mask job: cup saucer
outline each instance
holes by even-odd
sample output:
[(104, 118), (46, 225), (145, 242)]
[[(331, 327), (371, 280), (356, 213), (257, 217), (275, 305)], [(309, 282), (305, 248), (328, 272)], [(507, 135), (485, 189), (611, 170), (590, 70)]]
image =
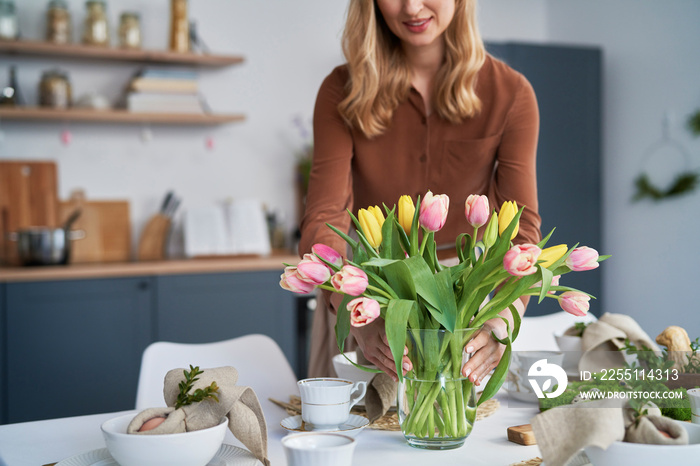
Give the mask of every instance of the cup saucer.
[(297, 415), (286, 418), (279, 424), (285, 429), (291, 432), (337, 432), (342, 433), (351, 437), (355, 437), (360, 432), (369, 424), (369, 420), (362, 416), (350, 414), (348, 420), (344, 423), (336, 427), (319, 429), (310, 424), (303, 422), (301, 415)]

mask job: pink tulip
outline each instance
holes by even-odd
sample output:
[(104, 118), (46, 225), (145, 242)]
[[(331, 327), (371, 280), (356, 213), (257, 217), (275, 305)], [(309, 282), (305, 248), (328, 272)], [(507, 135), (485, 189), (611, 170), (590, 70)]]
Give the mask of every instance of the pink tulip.
[(567, 258), (565, 263), (570, 270), (575, 271), (585, 271), (594, 269), (599, 266), (598, 260), (599, 256), (598, 252), (594, 249), (584, 246), (573, 249), (571, 254)]
[(320, 285), (328, 281), (331, 276), (331, 271), (328, 266), (320, 261), (313, 254), (305, 254), (303, 259), (297, 264), (297, 271), (298, 275), (301, 279), (314, 285)]
[(421, 202), (420, 207), (419, 222), (422, 227), (431, 232), (437, 232), (443, 227), (447, 218), (449, 206), (449, 198), (446, 194), (438, 195), (434, 195), (429, 190)]
[(584, 293), (573, 291), (568, 291), (561, 294), (559, 298), (559, 303), (562, 309), (571, 314), (577, 316), (585, 316), (589, 309), (589, 305), (590, 297)]
[(319, 257), (332, 264), (340, 268), (343, 264), (343, 258), (337, 251), (330, 247), (321, 243), (318, 243), (312, 246), (312, 252), (315, 256)]
[(348, 303), (347, 308), (350, 313), (350, 322), (352, 326), (357, 327), (365, 326), (373, 321), (380, 316), (380, 307), (378, 302), (370, 298), (361, 297), (352, 300)]
[(468, 222), (471, 225), (475, 228), (479, 228), (487, 223), (490, 217), (488, 197), (484, 195), (473, 195), (469, 195), (465, 203), (465, 215)]
[(358, 296), (365, 292), (368, 285), (368, 277), (364, 271), (356, 267), (349, 265), (344, 265), (341, 270), (334, 274), (331, 278), (331, 283), (334, 288), (340, 292), (344, 293), (351, 296)]
[(536, 263), (541, 252), (541, 249), (535, 245), (530, 244), (514, 245), (504, 256), (503, 263), (504, 269), (510, 274), (514, 276), (522, 276), (531, 275), (537, 271)]
[(297, 268), (292, 266), (287, 266), (281, 276), (280, 286), (284, 289), (290, 291), (297, 293), (304, 294), (310, 293), (314, 289), (315, 285), (304, 280), (300, 277)]

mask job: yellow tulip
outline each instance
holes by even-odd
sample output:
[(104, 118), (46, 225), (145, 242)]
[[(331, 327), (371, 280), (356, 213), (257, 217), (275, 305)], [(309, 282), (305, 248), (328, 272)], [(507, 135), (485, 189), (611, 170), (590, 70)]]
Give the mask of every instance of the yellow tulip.
[(360, 209), (358, 213), (358, 219), (362, 230), (366, 238), (372, 247), (378, 248), (382, 241), (382, 236), (381, 227), (384, 221), (384, 217), (381, 211), (376, 205), (367, 209)]
[(402, 195), (399, 200), (398, 205), (398, 219), (399, 223), (402, 227), (408, 236), (410, 233), (413, 219), (415, 212), (415, 206), (413, 202), (411, 197), (407, 195)]
[(547, 268), (562, 257), (568, 250), (568, 246), (565, 244), (561, 244), (554, 246), (543, 249), (538, 259), (543, 267)]
[[(502, 235), (513, 219), (518, 211), (518, 207), (516, 201), (505, 201), (502, 206), (498, 215), (499, 229), (499, 235)], [(518, 232), (519, 228), (519, 224), (516, 224), (515, 228), (512, 233), (510, 240), (514, 239)]]

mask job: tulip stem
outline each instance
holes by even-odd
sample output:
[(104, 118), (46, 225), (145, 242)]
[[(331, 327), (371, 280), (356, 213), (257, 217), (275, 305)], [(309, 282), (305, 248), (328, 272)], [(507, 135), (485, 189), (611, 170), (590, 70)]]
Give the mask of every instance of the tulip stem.
[(426, 246), (428, 237), (430, 236), (429, 234), (430, 232), (424, 228), (423, 229), (423, 237), (421, 243), (419, 254), (421, 256), (423, 256), (424, 250)]
[(393, 296), (381, 289), (372, 285), (368, 285), (367, 288), (368, 289), (380, 294), (389, 299), (398, 299), (397, 296)]

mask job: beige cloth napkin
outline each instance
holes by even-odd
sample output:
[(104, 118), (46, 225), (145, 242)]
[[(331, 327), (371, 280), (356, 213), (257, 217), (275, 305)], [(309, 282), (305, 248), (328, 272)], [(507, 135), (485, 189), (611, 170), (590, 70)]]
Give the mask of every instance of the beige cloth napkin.
[[(596, 446), (604, 450), (615, 441), (655, 444), (688, 444), (688, 436), (684, 428), (670, 419), (662, 416), (659, 408), (650, 403), (646, 406), (648, 413), (640, 419), (638, 424), (634, 422), (635, 418), (634, 411), (627, 407), (625, 400), (617, 399), (606, 399), (594, 401), (584, 402), (552, 408), (534, 417), (531, 422), (535, 437), (545, 463), (549, 466), (564, 466), (585, 446)], [(670, 434), (670, 439), (659, 432), (659, 428)]]
[(638, 349), (645, 346), (656, 352), (661, 351), (657, 345), (632, 317), (622, 314), (605, 313), (600, 319), (588, 325), (582, 337), (582, 349), (583, 353), (579, 362), (579, 371), (599, 372), (604, 369), (623, 367), (625, 360), (625, 354), (619, 350), (624, 347), (625, 339), (629, 339)]
[(370, 423), (375, 421), (383, 416), (390, 408), (397, 398), (398, 384), (391, 379), (387, 374), (383, 373), (376, 374), (368, 385), (365, 397), (365, 405), (366, 413)]
[[(176, 409), (174, 408), (179, 392), (178, 384), (184, 379), (184, 368), (174, 369), (166, 374), (164, 382), (164, 399), (169, 408), (150, 408), (138, 414), (127, 428), (127, 433), (150, 434), (176, 433), (199, 430), (217, 425), (224, 416), (228, 417), (228, 426), (235, 437), (239, 440), (266, 466), (270, 464), (267, 455), (267, 428), (263, 412), (255, 392), (249, 387), (237, 386), (238, 373), (234, 367), (221, 367), (210, 369), (202, 369), (203, 373), (199, 375), (190, 392), (210, 386), (215, 381), (219, 388), (217, 401), (211, 398)], [(157, 416), (166, 417), (165, 421), (153, 430), (142, 432), (137, 431), (145, 421)]]

